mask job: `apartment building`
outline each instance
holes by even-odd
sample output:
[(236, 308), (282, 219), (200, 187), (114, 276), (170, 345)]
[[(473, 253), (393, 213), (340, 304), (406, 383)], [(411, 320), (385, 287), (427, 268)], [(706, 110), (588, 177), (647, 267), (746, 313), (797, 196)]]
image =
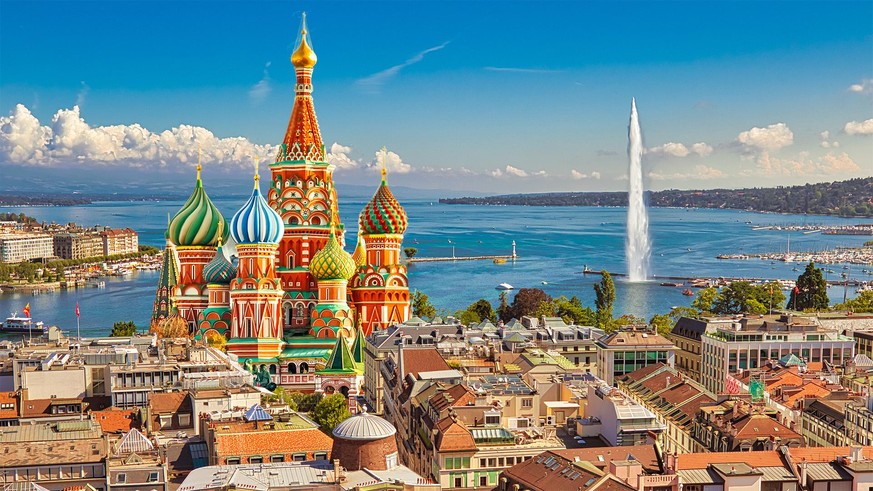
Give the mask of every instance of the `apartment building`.
[(597, 376), (611, 386), (621, 376), (647, 366), (662, 363), (672, 367), (675, 366), (675, 357), (678, 349), (671, 341), (660, 335), (648, 326), (623, 326), (622, 328), (601, 338), (596, 341), (597, 353)]
[(820, 327), (814, 319), (803, 317), (795, 318), (788, 313), (777, 316), (766, 316), (744, 317), (729, 324), (721, 325), (702, 335), (701, 381), (706, 389), (715, 394), (724, 393), (726, 377), (741, 370), (762, 367), (768, 360), (777, 360), (792, 354), (805, 363), (815, 363), (826, 362), (833, 365), (840, 365), (852, 360), (854, 353), (854, 342), (852, 338), (843, 335), (838, 331)]
[(0, 234), (0, 262), (7, 263), (17, 263), (36, 259), (49, 258), (53, 257), (53, 238), (49, 235), (36, 233), (22, 232), (4, 232)]

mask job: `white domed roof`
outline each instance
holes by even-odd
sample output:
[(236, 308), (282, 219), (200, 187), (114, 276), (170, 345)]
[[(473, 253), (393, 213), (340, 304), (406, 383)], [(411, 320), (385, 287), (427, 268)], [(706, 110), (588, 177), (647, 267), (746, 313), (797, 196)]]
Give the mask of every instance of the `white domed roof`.
[(334, 428), (333, 433), (334, 437), (350, 440), (376, 440), (392, 436), (396, 433), (396, 429), (390, 423), (378, 416), (373, 415), (363, 411), (362, 413), (349, 417)]

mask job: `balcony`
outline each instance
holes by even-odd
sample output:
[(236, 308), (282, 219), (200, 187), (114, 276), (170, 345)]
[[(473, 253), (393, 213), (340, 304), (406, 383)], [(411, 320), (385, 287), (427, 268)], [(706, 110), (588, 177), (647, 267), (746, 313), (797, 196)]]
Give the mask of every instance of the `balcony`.
[(660, 475), (642, 476), (641, 474), (640, 479), (639, 489), (642, 490), (659, 487), (671, 487), (676, 488), (679, 484), (678, 475)]

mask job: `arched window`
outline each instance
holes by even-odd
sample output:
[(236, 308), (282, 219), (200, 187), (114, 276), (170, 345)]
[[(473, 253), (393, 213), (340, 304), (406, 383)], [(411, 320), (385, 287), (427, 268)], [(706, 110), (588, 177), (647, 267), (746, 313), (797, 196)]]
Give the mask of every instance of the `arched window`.
[(297, 308), (297, 312), (296, 316), (300, 318), (303, 318), (304, 316), (304, 307), (302, 304), (298, 304)]
[(309, 371), (309, 367), (307, 363), (306, 362), (302, 362), (300, 365), (300, 373), (308, 373)]
[(287, 367), (289, 375), (290, 374), (296, 374), (297, 372), (297, 366), (293, 363), (289, 363)]
[(277, 370), (277, 366), (274, 364), (270, 364), (269, 367), (269, 373), (272, 374), (276, 374)]
[(312, 225), (320, 225), (321, 223), (321, 221), (319, 217), (312, 217), (310, 221)]

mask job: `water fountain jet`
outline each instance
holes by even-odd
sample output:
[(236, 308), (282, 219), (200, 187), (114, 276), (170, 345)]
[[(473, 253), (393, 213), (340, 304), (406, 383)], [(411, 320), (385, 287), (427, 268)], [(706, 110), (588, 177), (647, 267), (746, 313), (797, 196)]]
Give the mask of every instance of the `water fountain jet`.
[(643, 194), (642, 159), (643, 143), (635, 101), (633, 98), (632, 102), (628, 135), (629, 141), (628, 146), (629, 168), (628, 175), (629, 179), (627, 229), (625, 249), (628, 268), (628, 280), (632, 282), (640, 282), (648, 280), (651, 249), (648, 228), (648, 216)]

